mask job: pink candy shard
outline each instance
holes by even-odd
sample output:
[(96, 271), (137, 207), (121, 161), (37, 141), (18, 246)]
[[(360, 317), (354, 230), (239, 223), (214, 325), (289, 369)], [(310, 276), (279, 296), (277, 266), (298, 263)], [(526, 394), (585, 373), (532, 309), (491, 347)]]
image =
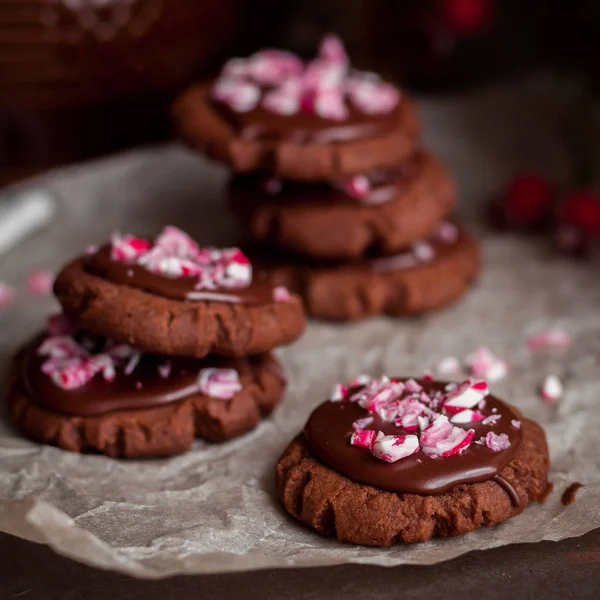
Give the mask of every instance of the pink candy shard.
[(544, 400), (549, 403), (555, 403), (562, 397), (564, 390), (562, 383), (558, 377), (554, 375), (546, 377), (541, 387), (540, 393)]
[(246, 65), (247, 69), (246, 74), (256, 82), (262, 85), (268, 86), (277, 85), (289, 78), (300, 75), (304, 71), (304, 66), (302, 62), (297, 56), (292, 53), (276, 49), (265, 49), (256, 53), (249, 58)]
[(340, 402), (346, 397), (348, 390), (347, 386), (340, 383), (335, 384), (330, 395), (329, 400), (332, 402)]
[(355, 387), (368, 384), (371, 380), (372, 379), (369, 375), (363, 374), (361, 374), (356, 377), (350, 381), (349, 386), (350, 387)]
[(360, 74), (350, 77), (346, 86), (347, 92), (353, 103), (358, 109), (367, 114), (383, 114), (391, 112), (398, 104), (400, 100), (400, 93), (397, 88), (380, 80), (377, 76), (366, 74)]
[(201, 392), (208, 396), (220, 399), (227, 400), (231, 398), (242, 389), (238, 373), (233, 369), (227, 369), (207, 368), (200, 371), (198, 378), (199, 387)]
[(378, 435), (372, 445), (371, 450), (373, 456), (382, 460), (392, 463), (407, 457), (418, 451), (419, 447), (419, 441), (417, 436), (413, 435)]
[(482, 421), (482, 425), (490, 425), (494, 426), (501, 418), (501, 415), (493, 414), (487, 417)]
[(27, 288), (30, 293), (34, 295), (40, 295), (44, 296), (50, 294), (54, 280), (54, 276), (52, 272), (46, 269), (35, 269), (29, 273), (27, 280)]
[(302, 107), (303, 87), (301, 80), (298, 78), (285, 81), (281, 86), (266, 93), (262, 101), (262, 105), (269, 110), (277, 114), (290, 116), (299, 112)]
[(453, 414), (460, 412), (466, 409), (473, 409), (489, 392), (486, 382), (482, 381), (473, 382), (469, 379), (460, 384), (458, 388), (449, 394), (448, 398), (443, 405), (444, 409)]
[(497, 434), (491, 431), (486, 434), (485, 440), (485, 444), (491, 451), (498, 452), (504, 450), (510, 447), (511, 443), (507, 435), (503, 433)]
[(119, 234), (113, 234), (111, 241), (111, 259), (116, 261), (129, 262), (145, 254), (151, 247), (151, 245), (149, 241), (127, 234), (123, 236)]
[(321, 118), (339, 121), (346, 120), (349, 115), (349, 111), (344, 101), (343, 95), (339, 89), (329, 89), (317, 93), (314, 98), (314, 112)]
[(339, 186), (345, 193), (354, 198), (361, 199), (365, 198), (370, 193), (370, 183), (368, 178), (363, 175), (358, 175), (340, 183)]
[(527, 344), (530, 349), (535, 350), (542, 348), (564, 348), (569, 347), (572, 343), (572, 337), (564, 330), (559, 328), (555, 328), (531, 337), (527, 339)]
[(283, 286), (276, 286), (273, 291), (273, 298), (275, 302), (285, 302), (289, 301), (291, 297), (289, 292), (287, 288)]
[(429, 262), (435, 258), (435, 251), (433, 247), (429, 244), (425, 242), (418, 242), (412, 245), (412, 253), (415, 258), (420, 262)]
[(423, 389), (421, 385), (417, 383), (414, 379), (409, 379), (404, 382), (404, 388), (406, 392), (413, 393), (417, 393), (422, 391)]
[(325, 61), (345, 65), (349, 63), (349, 59), (342, 42), (338, 36), (331, 34), (324, 36), (321, 42), (319, 52), (319, 57)]
[(376, 437), (376, 432), (372, 430), (368, 430), (356, 429), (352, 434), (350, 438), (350, 444), (352, 445), (370, 449), (374, 442)]
[(462, 411), (455, 414), (450, 418), (450, 422), (454, 424), (463, 424), (482, 421), (485, 423), (485, 417), (480, 411), (467, 409)]
[(465, 358), (465, 364), (468, 370), (473, 376), (483, 378), (487, 381), (493, 382), (498, 381), (506, 376), (508, 369), (508, 365), (505, 361), (498, 358), (486, 347), (480, 347)]
[(429, 382), (434, 381), (434, 377), (432, 373), (429, 371), (424, 371), (422, 378), (423, 380)]
[(449, 221), (445, 221), (440, 224), (434, 233), (434, 237), (438, 240), (443, 242), (448, 245), (454, 244), (458, 240), (459, 234), (458, 228), (455, 223)]
[(519, 429), (521, 428), (521, 421), (519, 420), (513, 419), (512, 421), (511, 419), (511, 424), (514, 428)]
[(373, 417), (368, 417), (360, 419), (359, 419), (353, 423), (353, 429), (356, 430), (360, 430), (364, 429), (372, 423), (374, 419)]
[(438, 374), (443, 375), (454, 375), (460, 373), (461, 369), (460, 361), (456, 357), (448, 356), (441, 359), (436, 366), (435, 370)]
[(227, 77), (218, 80), (212, 89), (212, 94), (215, 99), (226, 105), (235, 112), (245, 113), (251, 111), (258, 105), (261, 94), (260, 86), (238, 78)]
[(142, 353), (136, 350), (130, 357), (124, 369), (124, 374), (128, 376), (132, 374), (138, 365), (142, 355)]
[(420, 442), (422, 451), (427, 455), (434, 458), (451, 456), (465, 450), (472, 442), (474, 435), (474, 429), (466, 430), (452, 425), (445, 416), (440, 415), (428, 428), (421, 432)]
[(13, 288), (6, 283), (0, 282), (0, 309), (6, 308), (15, 298), (16, 294)]
[(170, 360), (167, 360), (166, 362), (160, 365), (158, 365), (158, 369), (159, 375), (162, 379), (168, 379), (170, 376), (172, 368), (172, 364)]

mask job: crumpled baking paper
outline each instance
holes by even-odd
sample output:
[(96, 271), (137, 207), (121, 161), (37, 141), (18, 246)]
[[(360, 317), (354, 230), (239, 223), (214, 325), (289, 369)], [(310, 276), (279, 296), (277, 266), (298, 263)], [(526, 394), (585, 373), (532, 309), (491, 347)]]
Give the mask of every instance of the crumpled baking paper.
[[(578, 536), (600, 526), (600, 456), (598, 446), (600, 387), (600, 282), (597, 262), (579, 263), (549, 255), (544, 241), (486, 234), (484, 241), (486, 270), (475, 288), (457, 305), (427, 318), (403, 320), (377, 318), (346, 326), (312, 322), (302, 340), (278, 352), (288, 370), (289, 385), (285, 400), (275, 414), (249, 435), (219, 446), (197, 442), (190, 453), (164, 461), (116, 461), (100, 456), (73, 454), (22, 439), (4, 419), (0, 424), (0, 530), (50, 545), (58, 552), (88, 564), (150, 579), (181, 573), (211, 573), (261, 568), (318, 566), (351, 563), (383, 565), (432, 564), (476, 549)], [(523, 514), (495, 528), (478, 530), (462, 537), (388, 549), (346, 546), (322, 537), (289, 518), (275, 498), (274, 469), (278, 456), (303, 424), (312, 408), (324, 400), (332, 384), (360, 374), (418, 375), (448, 355), (462, 357), (483, 343), (511, 363), (507, 379), (491, 386), (493, 392), (513, 402), (545, 427), (551, 450), (553, 492), (544, 505), (532, 504)], [(227, 172), (173, 145), (133, 153), (48, 175), (35, 183), (45, 185), (59, 201), (61, 216), (45, 231), (0, 261), (0, 278), (22, 288), (28, 269), (41, 266), (55, 268), (90, 243), (101, 242), (114, 229), (155, 232), (165, 222), (175, 223), (209, 243), (231, 242), (235, 229), (220, 199)], [(565, 153), (550, 133), (564, 108), (551, 83), (542, 78), (512, 87), (434, 103), (422, 103), (427, 140), (448, 159), (460, 182), (466, 215), (474, 220), (477, 199), (496, 191), (501, 182), (523, 166), (545, 170), (560, 180), (566, 178)], [(0, 355), (6, 365), (13, 350), (40, 327), (46, 314), (57, 307), (52, 299), (30, 298), (22, 291), (18, 302), (0, 315)], [(530, 352), (525, 338), (558, 324), (568, 329), (575, 341), (570, 349)], [(565, 384), (565, 396), (555, 407), (542, 402), (536, 390), (547, 374), (557, 374)], [(562, 507), (560, 494), (574, 480), (585, 484), (573, 505)]]

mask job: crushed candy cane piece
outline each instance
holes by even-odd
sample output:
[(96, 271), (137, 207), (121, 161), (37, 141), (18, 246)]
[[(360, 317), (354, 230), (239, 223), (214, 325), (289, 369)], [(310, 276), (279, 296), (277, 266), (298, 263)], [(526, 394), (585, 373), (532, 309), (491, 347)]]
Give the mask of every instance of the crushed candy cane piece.
[(429, 243), (423, 242), (418, 242), (412, 245), (412, 253), (417, 260), (421, 262), (429, 262), (434, 259), (436, 254), (434, 249)]
[(429, 371), (425, 370), (422, 376), (423, 381), (430, 382), (431, 382), (435, 379), (434, 378), (433, 374)]
[(128, 376), (132, 374), (139, 363), (141, 356), (141, 352), (135, 351), (130, 357), (124, 369), (124, 374)]
[(371, 430), (356, 429), (352, 434), (350, 438), (350, 444), (356, 446), (371, 449), (376, 437), (376, 431)]
[(418, 418), (417, 416), (418, 427), (420, 431), (422, 431), (428, 427), (430, 423), (430, 419), (428, 417), (420, 416)]
[(117, 261), (131, 261), (142, 256), (150, 250), (151, 246), (149, 241), (127, 234), (123, 236), (117, 233), (114, 233), (111, 239), (111, 259)]
[(549, 403), (555, 403), (562, 397), (564, 390), (562, 383), (558, 377), (554, 375), (546, 377), (541, 387), (540, 391), (543, 399)]
[(333, 389), (330, 395), (329, 400), (332, 402), (340, 402), (346, 397), (348, 390), (347, 386), (339, 383), (334, 385)]
[(450, 422), (454, 424), (462, 424), (482, 421), (485, 425), (485, 417), (480, 411), (476, 410), (467, 409), (462, 411), (455, 414), (450, 418)]
[(473, 382), (469, 379), (460, 384), (457, 389), (450, 393), (448, 399), (444, 402), (443, 407), (449, 412), (454, 414), (466, 409), (470, 409), (474, 407), (489, 393), (486, 381), (479, 381)]
[(501, 415), (493, 414), (487, 417), (482, 421), (482, 425), (490, 425), (494, 426), (501, 418)]
[(94, 244), (89, 244), (91, 245), (86, 246), (84, 253), (89, 256), (96, 254), (98, 252), (99, 248), (98, 246)]
[(162, 379), (166, 379), (170, 377), (171, 372), (172, 368), (172, 364), (170, 360), (167, 360), (166, 362), (160, 365), (158, 365), (158, 369), (159, 375)]
[(300, 75), (304, 68), (302, 61), (293, 53), (276, 49), (264, 49), (251, 56), (246, 62), (246, 66), (247, 70), (245, 74), (261, 85), (276, 85), (289, 78)]
[(514, 428), (519, 429), (521, 428), (521, 421), (519, 420), (513, 419), (512, 421), (511, 419), (511, 424)]
[(342, 42), (338, 36), (331, 34), (327, 34), (321, 42), (319, 52), (319, 57), (323, 60), (334, 63), (345, 64), (349, 63), (349, 59)]
[(498, 452), (504, 450), (510, 447), (511, 443), (507, 435), (503, 433), (497, 434), (491, 431), (486, 434), (485, 440), (485, 444), (491, 451)]
[(213, 87), (212, 92), (213, 97), (220, 102), (226, 105), (235, 112), (245, 113), (254, 109), (259, 102), (261, 94), (260, 86), (241, 79), (228, 77), (219, 79)]
[(336, 185), (348, 195), (354, 198), (363, 199), (370, 193), (370, 187), (371, 189), (369, 178), (363, 175), (357, 175), (347, 180), (343, 181)]
[(207, 368), (201, 370), (198, 377), (198, 381), (201, 392), (208, 396), (224, 400), (228, 400), (241, 390), (242, 386), (239, 380), (239, 376), (236, 370), (230, 369)]
[(421, 385), (417, 383), (414, 379), (408, 379), (408, 380), (404, 382), (404, 388), (407, 392), (412, 393), (417, 393), (422, 391), (423, 389)]
[(364, 417), (366, 418), (359, 419), (353, 423), (353, 429), (357, 430), (360, 429), (364, 429), (372, 423), (374, 419), (373, 417)]
[(273, 298), (275, 302), (286, 302), (290, 300), (291, 296), (287, 288), (283, 286), (276, 286), (273, 291)]
[(49, 295), (52, 290), (54, 280), (54, 276), (52, 272), (46, 269), (35, 269), (29, 273), (27, 280), (27, 288), (30, 293), (34, 295), (43, 295), (41, 296)]
[(569, 347), (572, 343), (572, 337), (564, 330), (559, 328), (555, 328), (539, 334), (538, 334), (527, 339), (527, 344), (530, 349), (535, 350), (542, 348), (564, 348)]
[(0, 309), (6, 308), (11, 302), (15, 299), (16, 295), (14, 288), (4, 282), (0, 282)]
[(361, 374), (356, 377), (350, 381), (349, 386), (351, 387), (355, 387), (368, 384), (372, 379), (371, 376), (365, 374)]
[(505, 377), (508, 371), (508, 364), (504, 360), (497, 358), (487, 347), (480, 347), (465, 358), (465, 365), (469, 373), (474, 376), (484, 378), (486, 381), (495, 382)]
[(411, 455), (418, 451), (419, 447), (419, 441), (417, 435), (384, 435), (376, 438), (371, 448), (371, 452), (375, 457), (390, 463), (398, 461)]
[(451, 456), (465, 450), (473, 440), (474, 434), (474, 429), (466, 430), (451, 424), (446, 416), (440, 414), (428, 428), (421, 432), (420, 441), (422, 451), (427, 455), (434, 458)]
[(450, 221), (445, 221), (440, 224), (436, 230), (434, 234), (435, 238), (449, 245), (453, 244), (457, 241), (459, 236), (459, 232), (458, 228), (456, 224)]

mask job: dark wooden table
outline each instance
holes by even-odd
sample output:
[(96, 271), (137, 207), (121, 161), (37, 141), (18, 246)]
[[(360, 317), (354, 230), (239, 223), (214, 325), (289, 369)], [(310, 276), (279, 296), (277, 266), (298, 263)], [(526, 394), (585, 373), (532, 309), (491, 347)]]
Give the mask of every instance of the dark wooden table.
[(558, 542), (515, 545), (482, 552), (474, 552), (434, 567), (406, 567), (386, 568), (366, 566), (347, 566), (326, 568), (258, 571), (225, 575), (178, 577), (157, 581), (140, 581), (121, 575), (90, 568), (57, 555), (47, 547), (25, 541), (0, 533), (0, 599), (5, 600), (72, 600), (127, 600), (141, 598), (148, 600), (184, 600), (188, 598), (218, 600), (266, 600), (283, 599), (346, 600), (380, 598), (431, 600), (465, 600), (473, 598), (484, 600), (535, 600), (598, 599), (600, 595), (600, 528), (582, 537)]

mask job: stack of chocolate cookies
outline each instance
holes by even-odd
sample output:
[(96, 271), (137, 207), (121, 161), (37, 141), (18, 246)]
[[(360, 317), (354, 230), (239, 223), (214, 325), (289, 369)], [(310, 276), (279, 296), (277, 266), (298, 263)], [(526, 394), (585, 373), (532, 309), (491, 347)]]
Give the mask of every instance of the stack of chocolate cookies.
[(184, 91), (174, 106), (174, 117), (182, 136), (192, 146), (231, 165), (235, 172), (229, 191), (230, 205), (254, 241), (250, 252), (259, 267), (276, 282), (300, 294), (311, 316), (340, 320), (352, 320), (375, 314), (406, 315), (441, 308), (460, 297), (481, 268), (478, 244), (453, 217), (457, 198), (453, 179), (439, 158), (419, 147), (419, 125), (414, 105), (406, 95), (374, 74), (354, 71), (339, 39), (329, 36), (323, 41), (317, 59), (306, 63), (286, 51), (264, 50), (246, 59), (230, 59), (217, 80)]
[(8, 387), (7, 404), (14, 424), (28, 436), (75, 452), (94, 451), (114, 457), (157, 457), (174, 455), (188, 450), (196, 436), (212, 442), (222, 442), (253, 429), (280, 402), (286, 385), (283, 369), (270, 351), (297, 338), (305, 328), (301, 299), (257, 276), (247, 258), (237, 249), (201, 248), (181, 230), (168, 226), (152, 241), (128, 235), (115, 235), (110, 242), (69, 263), (57, 277), (54, 290), (64, 312), (50, 319), (46, 330), (18, 352)]

